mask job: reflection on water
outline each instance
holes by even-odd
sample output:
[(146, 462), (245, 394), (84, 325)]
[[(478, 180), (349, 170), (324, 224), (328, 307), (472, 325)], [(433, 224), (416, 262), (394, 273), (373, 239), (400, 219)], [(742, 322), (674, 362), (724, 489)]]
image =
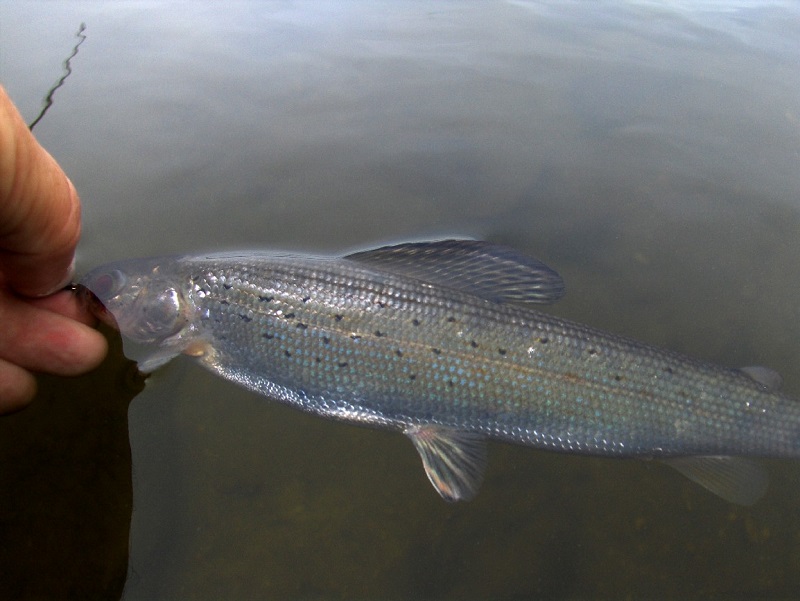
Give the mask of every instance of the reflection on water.
[(110, 344), (109, 358), (91, 375), (77, 378), (41, 377), (36, 401), (22, 412), (0, 419), (0, 492), (0, 534), (2, 541), (0, 548), (0, 589), (6, 599), (119, 599), (127, 577), (129, 532), (132, 506), (131, 465), (127, 413), (130, 400), (144, 388), (134, 364), (123, 358), (119, 334), (107, 332)]
[[(234, 4), (221, 11), (214, 5), (177, 6), (1, 4), (0, 66), (5, 87), (31, 118), (73, 44), (75, 27), (85, 20), (87, 40), (72, 65), (74, 72), (36, 133), (67, 168), (84, 199), (83, 267), (123, 257), (236, 247), (279, 247), (338, 251), (385, 241), (461, 233), (511, 244), (546, 261), (566, 277), (568, 295), (553, 312), (728, 365), (766, 364), (783, 373), (787, 392), (800, 397), (797, 242), (800, 238), (800, 99), (800, 20), (794, 3), (705, 2), (699, 3), (509, 3), (481, 6), (456, 3)], [(800, 587), (800, 468), (796, 462), (770, 462), (771, 492), (752, 509), (731, 507), (657, 464), (561, 456), (493, 443), (485, 485), (474, 502), (448, 506), (429, 487), (412, 447), (402, 436), (328, 423), (264, 401), (179, 360), (154, 376), (128, 411), (134, 477), (127, 599), (304, 598), (790, 598)], [(24, 419), (35, 425), (28, 444), (82, 440), (106, 431), (119, 445), (131, 391), (99, 373), (84, 381), (48, 379), (47, 395), (28, 412), (0, 421), (3, 492), (1, 528), (13, 544), (2, 546), (6, 564), (63, 576), (61, 548), (31, 554), (32, 541), (88, 534), (65, 517), (79, 514), (57, 492), (41, 491), (33, 505), (19, 491), (21, 474), (67, 473), (42, 453), (20, 451), (5, 435)], [(83, 545), (102, 578), (74, 569), (74, 583), (118, 588), (123, 566), (125, 503), (96, 494), (91, 509), (117, 551), (113, 561)], [(97, 464), (97, 480), (113, 472), (117, 499), (124, 499), (125, 452), (109, 471)], [(111, 403), (117, 412), (101, 426), (88, 417)], [(25, 539), (27, 524), (42, 522), (41, 534)], [(83, 457), (109, 458), (105, 445)], [(73, 439), (49, 429), (71, 425)]]

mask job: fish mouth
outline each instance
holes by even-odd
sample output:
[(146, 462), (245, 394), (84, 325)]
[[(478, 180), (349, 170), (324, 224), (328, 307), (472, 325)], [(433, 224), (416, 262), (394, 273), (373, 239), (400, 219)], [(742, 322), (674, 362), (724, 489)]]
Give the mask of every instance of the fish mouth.
[(89, 288), (82, 284), (75, 284), (73, 289), (78, 296), (79, 302), (96, 318), (101, 322), (117, 330), (120, 329), (115, 317), (103, 304), (99, 299)]

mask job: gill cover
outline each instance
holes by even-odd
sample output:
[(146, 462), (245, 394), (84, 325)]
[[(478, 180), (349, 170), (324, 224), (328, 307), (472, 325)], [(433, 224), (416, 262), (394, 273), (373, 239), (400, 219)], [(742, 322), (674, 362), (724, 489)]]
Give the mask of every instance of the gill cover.
[(160, 344), (181, 332), (190, 322), (190, 310), (179, 278), (166, 276), (164, 266), (172, 261), (161, 259), (141, 259), (108, 264), (91, 271), (82, 278), (80, 284), (92, 292), (104, 309), (98, 313), (100, 318), (118, 328), (123, 335), (136, 342), (145, 344), (154, 343)]

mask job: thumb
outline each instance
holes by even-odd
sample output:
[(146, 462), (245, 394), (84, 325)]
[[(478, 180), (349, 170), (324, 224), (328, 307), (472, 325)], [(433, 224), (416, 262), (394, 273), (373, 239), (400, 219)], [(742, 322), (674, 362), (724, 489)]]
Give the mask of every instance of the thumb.
[(56, 291), (70, 280), (75, 249), (80, 233), (80, 203), (76, 190), (54, 159), (38, 144), (4, 90), (0, 88), (0, 273), (3, 283), (22, 295), (41, 296)]

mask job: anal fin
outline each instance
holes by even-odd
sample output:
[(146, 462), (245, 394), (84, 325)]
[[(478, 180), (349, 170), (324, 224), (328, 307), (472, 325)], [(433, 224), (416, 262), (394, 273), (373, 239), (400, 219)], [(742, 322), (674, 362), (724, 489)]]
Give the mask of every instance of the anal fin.
[(761, 366), (746, 366), (739, 370), (761, 385), (767, 390), (772, 391), (780, 390), (783, 382), (779, 373), (769, 368)]
[(482, 435), (434, 425), (408, 427), (404, 432), (411, 440), (420, 456), (427, 476), (438, 493), (446, 500), (451, 502), (473, 499), (482, 481), (485, 469), (487, 453), (485, 439)]
[(725, 456), (693, 456), (669, 458), (662, 461), (696, 483), (722, 498), (734, 504), (746, 506), (752, 505), (765, 494), (768, 484), (768, 476), (762, 467), (757, 463), (746, 458)]

